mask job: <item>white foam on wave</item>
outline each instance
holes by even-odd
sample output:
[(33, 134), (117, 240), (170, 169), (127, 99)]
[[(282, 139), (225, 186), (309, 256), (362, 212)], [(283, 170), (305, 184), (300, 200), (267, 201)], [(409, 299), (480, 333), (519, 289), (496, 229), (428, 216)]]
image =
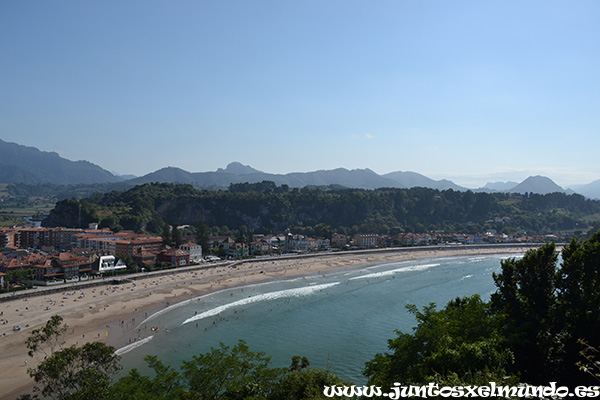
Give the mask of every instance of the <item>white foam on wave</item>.
[[(255, 287), (273, 284), (274, 282), (269, 281), (267, 282), (261, 282), (233, 288), (226, 288), (216, 291), (201, 295), (197, 297), (190, 299), (184, 300), (157, 311), (149, 316), (143, 320), (138, 325), (135, 329), (139, 329), (143, 325), (161, 315), (169, 312), (176, 308), (200, 301), (201, 299), (221, 294), (221, 293), (233, 291), (239, 289), (251, 289)], [(303, 277), (277, 281), (276, 282), (277, 283), (284, 283), (293, 282), (304, 279)]]
[(393, 275), (399, 272), (407, 272), (422, 271), (431, 268), (440, 266), (442, 264), (437, 263), (433, 264), (427, 264), (411, 266), (408, 266), (387, 271), (378, 272), (356, 277), (350, 278), (349, 280), (365, 279), (372, 278), (377, 278), (379, 277)]
[(132, 343), (116, 350), (115, 353), (117, 355), (122, 355), (129, 352), (130, 351), (147, 343), (152, 340), (153, 336), (150, 336), (140, 340)]
[(474, 276), (473, 274), (468, 274), (470, 275), (466, 275), (461, 278), (461, 280), (464, 280), (470, 278)]
[(256, 302), (272, 300), (289, 297), (296, 297), (307, 296), (313, 293), (339, 284), (339, 282), (331, 283), (284, 290), (266, 293), (249, 297), (216, 307), (194, 316), (187, 319), (182, 323), (182, 325), (205, 318), (217, 315), (226, 310), (232, 308), (242, 306)]
[(467, 260), (471, 263), (476, 263), (484, 261), (490, 258), (491, 257), (482, 256), (478, 256), (480, 257), (472, 257)]

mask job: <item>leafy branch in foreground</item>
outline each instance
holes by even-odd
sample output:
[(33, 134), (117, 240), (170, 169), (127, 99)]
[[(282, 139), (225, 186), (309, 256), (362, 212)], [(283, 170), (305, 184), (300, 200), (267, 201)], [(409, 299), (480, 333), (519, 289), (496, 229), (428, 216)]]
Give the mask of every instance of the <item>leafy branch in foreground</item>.
[(28, 349), (28, 354), (31, 358), (39, 351), (43, 352), (46, 357), (52, 354), (56, 346), (62, 349), (62, 345), (61, 340), (67, 329), (67, 324), (62, 325), (63, 318), (57, 315), (53, 315), (47, 322), (45, 326), (41, 328), (32, 330), (30, 337), (26, 341), (26, 345)]
[(597, 348), (590, 346), (585, 340), (581, 339), (577, 342), (584, 348), (578, 353), (583, 360), (578, 361), (576, 365), (578, 366), (580, 370), (588, 374), (600, 382), (600, 361), (595, 358), (600, 355), (600, 351)]
[[(33, 357), (40, 352), (44, 354), (44, 360), (39, 363), (37, 367), (28, 369), (28, 373), (34, 380), (34, 398), (27, 394), (19, 398), (24, 399), (37, 398), (38, 391), (44, 398), (59, 399), (88, 399), (92, 400), (104, 398), (108, 394), (111, 383), (111, 377), (121, 369), (119, 356), (115, 355), (113, 347), (100, 342), (87, 343), (80, 347), (74, 346), (63, 348), (62, 338), (67, 328), (61, 316), (56, 315), (51, 317), (44, 327), (32, 331), (30, 336), (26, 341), (29, 356)], [(54, 351), (57, 345), (61, 350)]]

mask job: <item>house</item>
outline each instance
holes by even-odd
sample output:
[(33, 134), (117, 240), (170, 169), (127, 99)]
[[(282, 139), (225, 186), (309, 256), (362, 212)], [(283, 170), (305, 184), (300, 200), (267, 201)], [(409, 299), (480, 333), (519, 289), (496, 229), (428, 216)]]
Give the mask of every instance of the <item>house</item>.
[(4, 229), (0, 229), (0, 248), (13, 247), (17, 247), (18, 241), (18, 233), (16, 230)]
[(377, 246), (378, 234), (363, 234), (359, 233), (355, 235), (354, 236), (354, 245), (360, 248), (368, 248)]
[[(134, 236), (130, 236), (125, 239), (118, 240), (115, 244), (115, 252), (113, 254), (120, 256), (124, 256), (126, 255), (134, 259), (144, 253), (150, 253), (154, 258), (162, 248), (162, 238), (156, 236), (136, 235)], [(147, 259), (148, 255), (144, 258)]]
[(33, 265), (35, 272), (35, 279), (41, 281), (55, 280), (56, 281), (69, 280), (87, 278), (92, 271), (92, 266), (89, 260), (89, 258), (77, 256), (71, 253), (63, 252), (59, 253), (56, 253), (44, 259), (42, 263)]
[(117, 271), (126, 270), (127, 266), (123, 261), (112, 255), (102, 256), (98, 257), (94, 263), (92, 264), (92, 268), (94, 272), (102, 274), (103, 273)]
[(179, 249), (185, 251), (189, 253), (189, 262), (192, 263), (200, 263), (202, 260), (202, 249), (201, 245), (195, 243), (189, 242), (186, 243), (179, 246)]
[(30, 254), (17, 255), (16, 257), (8, 257), (3, 254), (0, 257), (0, 272), (8, 273), (9, 271), (13, 271), (26, 270), (31, 269), (36, 264), (43, 263), (46, 258), (43, 254), (34, 253)]
[(331, 247), (336, 248), (343, 248), (348, 244), (348, 240), (346, 236), (341, 234), (335, 233), (332, 236), (331, 243)]
[(331, 249), (330, 239), (316, 238), (309, 238), (308, 241), (308, 248), (313, 251), (323, 250), (327, 250)]
[(157, 254), (156, 258), (158, 262), (168, 263), (177, 266), (181, 266), (186, 265), (190, 263), (190, 253), (186, 251), (178, 249), (168, 248), (161, 251)]
[(29, 228), (17, 228), (13, 244), (21, 248), (38, 248), (47, 247), (55, 249), (71, 249), (77, 241), (77, 235), (88, 235), (92, 234), (99, 235), (110, 235), (114, 234), (109, 229), (95, 230), (90, 230), (74, 229), (59, 227), (54, 228), (33, 227)]
[(214, 237), (210, 237), (210, 240), (212, 244), (212, 247), (222, 248), (226, 250), (235, 242), (231, 237), (227, 236), (218, 236)]
[(253, 255), (263, 255), (272, 254), (273, 250), (273, 244), (270, 242), (266, 240), (257, 240), (259, 241), (255, 241), (250, 244), (250, 253)]
[(267, 236), (263, 237), (262, 240), (268, 242), (272, 247), (272, 251), (275, 252), (279, 251), (281, 248), (282, 250), (285, 245), (286, 237), (288, 235), (280, 234), (279, 235)]
[(469, 233), (467, 237), (466, 244), (482, 244), (483, 242), (483, 236), (482, 236), (478, 233)]
[(233, 245), (229, 246), (229, 247), (226, 251), (226, 255), (227, 257), (236, 258), (241, 258), (249, 256), (249, 248), (246, 244), (242, 243), (234, 243)]
[(379, 235), (377, 239), (377, 246), (380, 247), (392, 247), (393, 243), (393, 238), (389, 235)]
[(303, 235), (294, 235), (290, 233), (286, 236), (285, 248), (287, 252), (308, 252), (308, 238)]

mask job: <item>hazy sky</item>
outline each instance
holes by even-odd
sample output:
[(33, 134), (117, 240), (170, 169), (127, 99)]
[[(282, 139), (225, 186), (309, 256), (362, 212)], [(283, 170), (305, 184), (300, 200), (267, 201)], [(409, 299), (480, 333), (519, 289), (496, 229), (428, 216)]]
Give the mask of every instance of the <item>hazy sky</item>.
[(116, 173), (142, 175), (166, 166), (176, 166), (192, 172), (213, 171), (235, 160), (272, 174), (338, 168), (369, 168), (380, 174), (395, 171), (415, 171), (436, 179), (445, 178), (475, 188), (490, 180), (521, 180), (534, 173), (548, 176), (560, 184), (587, 183), (600, 178), (600, 1), (418, 0), (216, 1), (27, 1), (7, 0), (0, 2), (0, 139), (56, 152), (71, 160), (86, 159)]

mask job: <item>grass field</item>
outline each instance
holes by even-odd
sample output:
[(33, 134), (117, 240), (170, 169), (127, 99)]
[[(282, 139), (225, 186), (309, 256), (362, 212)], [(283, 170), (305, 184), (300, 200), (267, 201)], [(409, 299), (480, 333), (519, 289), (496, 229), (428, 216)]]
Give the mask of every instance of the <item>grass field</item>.
[(0, 226), (24, 225), (23, 217), (30, 217), (35, 215), (48, 213), (55, 207), (55, 202), (45, 199), (35, 198), (31, 198), (25, 201), (21, 201), (11, 196), (7, 189), (8, 184), (4, 183), (0, 183)]

